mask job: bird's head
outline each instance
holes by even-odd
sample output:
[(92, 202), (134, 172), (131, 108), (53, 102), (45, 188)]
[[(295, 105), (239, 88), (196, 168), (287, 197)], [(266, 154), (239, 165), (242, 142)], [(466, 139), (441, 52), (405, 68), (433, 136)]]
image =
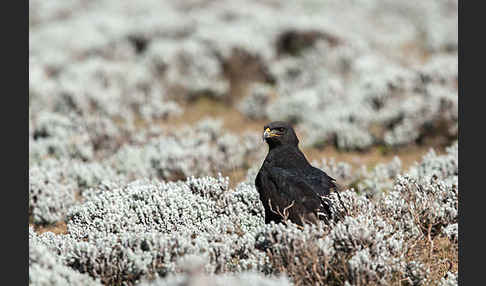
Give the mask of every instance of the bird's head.
[(269, 146), (271, 148), (283, 145), (287, 145), (298, 146), (299, 141), (294, 130), (290, 124), (286, 122), (280, 121), (274, 121), (264, 126), (263, 139)]

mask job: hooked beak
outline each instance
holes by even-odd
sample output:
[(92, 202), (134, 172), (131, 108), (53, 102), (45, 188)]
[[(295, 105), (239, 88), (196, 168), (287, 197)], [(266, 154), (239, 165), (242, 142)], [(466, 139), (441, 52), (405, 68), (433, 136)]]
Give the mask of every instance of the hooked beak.
[(271, 128), (266, 128), (266, 130), (264, 132), (262, 138), (264, 142), (265, 140), (266, 139), (270, 137), (278, 136), (280, 136), (273, 131), (269, 129)]

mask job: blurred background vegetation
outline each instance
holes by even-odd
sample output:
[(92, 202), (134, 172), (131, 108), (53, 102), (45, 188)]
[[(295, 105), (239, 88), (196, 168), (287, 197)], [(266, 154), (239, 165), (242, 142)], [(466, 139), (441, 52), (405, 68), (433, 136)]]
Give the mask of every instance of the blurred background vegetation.
[[(29, 0), (29, 280), (35, 285), (57, 284), (100, 285), (93, 277), (109, 285), (133, 285), (143, 278), (183, 272), (177, 261), (187, 254), (207, 254), (211, 261), (204, 264), (211, 273), (257, 270), (260, 276), (241, 276), (240, 282), (264, 281), (263, 274), (285, 273), (297, 285), (326, 281), (331, 285), (399, 285), (457, 285), (458, 247), (457, 235), (458, 185), (457, 143), (458, 127), (458, 0), (304, 0), (294, 1), (272, 0), (148, 0), (130, 1), (108, 0)], [(261, 205), (253, 181), (268, 149), (261, 137), (265, 123), (281, 119), (293, 123), (307, 159), (351, 189), (341, 192), (351, 213), (333, 231), (322, 225), (305, 231), (290, 225), (264, 225)], [(270, 237), (276, 238), (272, 256), (261, 249)], [(171, 284), (160, 281), (158, 285), (174, 285), (188, 277), (176, 276)], [(286, 279), (271, 283), (286, 284)]]
[[(252, 175), (263, 159), (267, 148), (260, 138), (264, 123), (275, 120), (286, 120), (294, 124), (304, 151), (310, 161), (319, 162), (331, 159), (370, 169), (379, 163), (390, 162), (397, 155), (403, 167), (409, 166), (432, 148), (439, 153), (457, 139), (458, 128), (457, 23), (457, 1), (448, 0), (434, 1), (279, 1), (273, 0), (227, 1), (196, 0), (184, 1), (32, 1), (29, 6), (29, 162), (34, 165), (50, 158), (58, 165), (67, 160), (93, 164), (91, 169), (108, 170), (131, 179), (150, 177), (168, 180), (182, 179), (191, 175), (214, 175), (220, 171), (234, 185)], [(88, 186), (98, 180), (94, 180), (81, 185)]]

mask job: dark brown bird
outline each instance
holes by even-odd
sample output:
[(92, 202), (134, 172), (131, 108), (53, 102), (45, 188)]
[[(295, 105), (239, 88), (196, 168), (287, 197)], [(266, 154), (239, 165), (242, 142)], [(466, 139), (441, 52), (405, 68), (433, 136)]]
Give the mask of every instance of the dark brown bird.
[(335, 180), (319, 169), (312, 166), (298, 147), (299, 141), (292, 126), (286, 122), (276, 121), (264, 126), (263, 139), (269, 145), (269, 151), (255, 179), (255, 183), (265, 210), (265, 224), (273, 221), (277, 223), (287, 219), (302, 226), (304, 222), (315, 222), (319, 220), (329, 221), (332, 215), (331, 210), (331, 202), (327, 197), (332, 189), (336, 188)]

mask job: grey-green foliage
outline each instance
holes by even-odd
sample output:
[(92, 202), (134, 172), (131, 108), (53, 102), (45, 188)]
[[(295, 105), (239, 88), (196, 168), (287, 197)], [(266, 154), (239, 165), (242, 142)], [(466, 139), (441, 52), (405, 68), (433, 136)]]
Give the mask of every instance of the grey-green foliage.
[(213, 48), (209, 45), (196, 40), (188, 40), (180, 42), (169, 42), (163, 41), (157, 41), (151, 45), (148, 52), (150, 58), (154, 58), (157, 64), (165, 67), (167, 71), (164, 74), (164, 79), (169, 86), (173, 86), (181, 88), (185, 91), (184, 95), (189, 99), (195, 98), (202, 94), (217, 97), (228, 96), (230, 86), (229, 81), (223, 76), (223, 68), (219, 59)]
[(66, 116), (61, 114), (43, 111), (33, 115), (30, 124), (31, 132), (29, 138), (29, 162), (37, 162), (49, 156), (59, 158), (67, 157), (85, 160), (91, 160), (94, 155), (93, 147), (91, 143), (89, 134), (78, 116)]
[(70, 209), (68, 216), (68, 227), (69, 235), (59, 236), (44, 234), (37, 238), (60, 252), (66, 263), (82, 272), (86, 272), (105, 281), (117, 282), (114, 277), (120, 281), (133, 281), (144, 275), (164, 276), (168, 273), (176, 273), (175, 261), (186, 254), (207, 255), (210, 260), (206, 270), (211, 273), (257, 269), (264, 259), (264, 253), (254, 253), (254, 231), (263, 224), (263, 210), (254, 187), (243, 184), (234, 190), (229, 191), (227, 179), (220, 177), (216, 178), (206, 177), (203, 178), (190, 178), (182, 182), (136, 181), (126, 185), (109, 187), (105, 186), (87, 191), (85, 202)]
[[(187, 126), (181, 127), (179, 132), (161, 135), (161, 131), (154, 128), (133, 134), (133, 144), (126, 144), (111, 154), (103, 154), (97, 153), (97, 158), (84, 162), (79, 158), (66, 155), (59, 157), (55, 156), (43, 155), (31, 149), (31, 158), (39, 158), (32, 160), (29, 170), (29, 214), (33, 216), (33, 223), (53, 223), (57, 221), (64, 220), (67, 208), (76, 203), (77, 195), (85, 196), (84, 191), (100, 184), (125, 183), (129, 181), (143, 178), (154, 179), (184, 179), (190, 176), (215, 175), (220, 172), (230, 171), (239, 168), (244, 168), (251, 159), (257, 156), (262, 156), (261, 143), (254, 134), (243, 134), (239, 135), (223, 131), (220, 121), (207, 119), (192, 127)], [(87, 142), (83, 142), (82, 147), (93, 146), (93, 140)], [(103, 142), (110, 142), (109, 138)], [(82, 132), (82, 136), (88, 135)]]
[[(291, 121), (302, 127), (306, 136), (304, 144), (317, 146), (329, 144), (334, 145), (340, 149), (366, 149), (375, 144), (384, 144), (390, 146), (400, 146), (414, 142), (429, 134), (432, 128), (446, 138), (457, 136), (457, 88), (450, 83), (457, 81), (457, 73), (452, 72), (457, 69), (457, 55), (439, 55), (437, 60), (431, 59), (431, 62), (419, 68), (406, 68), (394, 63), (381, 60), (374, 54), (363, 53), (363, 57), (371, 60), (356, 63), (351, 70), (352, 81), (348, 84), (336, 84), (334, 78), (325, 74), (329, 72), (325, 59), (328, 55), (326, 46), (316, 45), (303, 56), (285, 63), (285, 67), (279, 82), (286, 83), (277, 86), (279, 97), (268, 104), (267, 109), (270, 119)], [(325, 62), (316, 65), (316, 61)], [(289, 73), (294, 76), (287, 79)], [(300, 72), (290, 73), (296, 69)], [(326, 81), (318, 80), (326, 77)]]
[[(95, 280), (87, 274), (82, 274), (67, 266), (63, 260), (56, 254), (54, 250), (49, 249), (46, 245), (35, 240), (29, 239), (29, 285), (37, 286), (60, 285), (58, 286), (65, 285), (102, 285), (100, 282)], [(28, 231), (33, 232), (33, 229)]]
[(458, 273), (449, 272), (449, 270), (444, 277), (439, 281), (439, 285), (442, 286), (454, 286), (458, 285)]
[(451, 241), (458, 241), (458, 223), (453, 223), (455, 224), (449, 224), (448, 226), (444, 227), (442, 231), (444, 235), (448, 237)]
[[(375, 144), (401, 146), (436, 134), (451, 140), (458, 134), (457, 58), (457, 1), (279, 1), (246, 1), (244, 10), (231, 1), (136, 1), (119, 5), (119, 1), (45, 1), (31, 0), (29, 7), (29, 213), (35, 225), (67, 220), (69, 234), (58, 235), (48, 232), (38, 236), (29, 228), (31, 281), (85, 285), (91, 283), (88, 274), (106, 283), (135, 284), (154, 277), (156, 283), (185, 283), (190, 274), (177, 275), (186, 267), (178, 262), (187, 255), (206, 256), (205, 273), (229, 276), (207, 278), (216, 283), (281, 283), (243, 274), (229, 277), (230, 273), (250, 271), (268, 273), (281, 272), (277, 262), (286, 262), (290, 280), (299, 280), (298, 273), (314, 282), (322, 279), (347, 285), (374, 283), (386, 284), (394, 273), (400, 273), (412, 284), (426, 283), (427, 270), (419, 263), (405, 263), (402, 254), (412, 241), (425, 235), (424, 230), (431, 226), (432, 235), (443, 235), (455, 242), (457, 237), (458, 156), (456, 143), (441, 157), (432, 152), (406, 172), (396, 161), (368, 171), (357, 171), (342, 163), (322, 162), (322, 168), (341, 182), (361, 180), (358, 189), (330, 195), (337, 211), (346, 215), (331, 228), (322, 224), (301, 229), (293, 225), (263, 225), (263, 212), (253, 182), (259, 163), (251, 168), (244, 183), (230, 190), (227, 180), (215, 174), (247, 167), (249, 157), (263, 158), (265, 150), (258, 135), (229, 133), (217, 121), (204, 121), (190, 128), (165, 128), (166, 119), (181, 114), (186, 103), (195, 98), (209, 95), (218, 100), (230, 93), (228, 74), (237, 80), (246, 79), (244, 68), (256, 65), (273, 79), (271, 96), (267, 85), (255, 87), (241, 103), (240, 110), (250, 117), (294, 120), (302, 131), (302, 145), (334, 144), (340, 149), (367, 149)], [(323, 269), (320, 278), (302, 268), (308, 250), (327, 255), (315, 260), (340, 270), (337, 275)], [(450, 273), (442, 283), (457, 283), (457, 275)], [(290, 31), (290, 47), (285, 47), (285, 37)], [(230, 68), (236, 62), (244, 63), (239, 69)], [(414, 56), (426, 52), (427, 59)], [(303, 256), (287, 256), (295, 251)]]
[(275, 91), (269, 85), (260, 83), (255, 83), (250, 85), (249, 90), (249, 94), (241, 100), (238, 104), (238, 109), (249, 118), (254, 119), (264, 119), (268, 118), (267, 110), (267, 106), (271, 99), (272, 93)]
[(148, 181), (136, 181), (107, 190), (102, 187), (86, 195), (88, 199), (84, 203), (71, 208), (68, 215), (69, 222), (68, 227), (70, 233), (77, 234), (81, 237), (87, 236), (91, 234), (132, 232), (137, 233), (148, 231), (155, 231), (163, 233), (181, 232), (208, 233), (234, 232), (238, 230), (245, 232), (261, 223), (262, 210), (258, 200), (258, 196), (252, 187), (243, 185), (237, 190), (229, 191), (227, 178), (219, 177), (215, 178), (207, 177), (198, 178), (190, 177), (186, 181), (172, 182)]
[(31, 163), (29, 167), (29, 213), (33, 223), (42, 224), (49, 224), (65, 220), (68, 208), (78, 203), (77, 197), (82, 196), (84, 191), (90, 187), (94, 187), (104, 182), (106, 183), (115, 181), (120, 182), (126, 181), (126, 179), (118, 175), (115, 170), (97, 162), (83, 162), (79, 160), (66, 158), (58, 160), (53, 158), (48, 158), (39, 162)]
[(68, 209), (68, 235), (32, 234), (29, 239), (45, 245), (56, 253), (66, 265), (100, 279), (106, 283), (138, 283), (145, 279), (168, 278), (155, 283), (182, 283), (188, 276), (172, 277), (185, 269), (179, 261), (186, 256), (199, 256), (205, 258), (203, 273), (214, 274), (254, 271), (275, 275), (287, 270), (292, 275), (308, 271), (299, 267), (307, 264), (330, 265), (335, 271), (319, 267), (303, 276), (291, 276), (291, 280), (297, 283), (304, 281), (344, 281), (349, 284), (370, 283), (385, 285), (397, 275), (416, 284), (427, 283), (427, 267), (417, 262), (407, 262), (404, 256), (411, 246), (411, 242), (429, 235), (425, 230), (431, 225), (432, 236), (441, 235), (449, 236), (457, 222), (457, 144), (448, 149), (448, 153), (443, 155), (429, 154), (408, 173), (397, 174), (399, 165), (393, 163), (379, 167), (367, 175), (381, 177), (384, 182), (395, 177), (390, 190), (381, 196), (368, 198), (351, 190), (330, 194), (338, 220), (330, 224), (306, 225), (302, 228), (292, 224), (264, 224), (263, 209), (254, 185), (244, 182), (230, 190), (228, 179), (221, 177), (190, 177), (184, 181), (172, 182), (153, 180), (140, 180), (127, 183), (106, 182), (84, 192), (85, 201)]
[(119, 172), (132, 179), (147, 177), (165, 179), (183, 179), (188, 176), (214, 175), (218, 172), (228, 171), (245, 166), (249, 160), (261, 152), (261, 146), (257, 136), (251, 133), (238, 135), (225, 131), (218, 125), (214, 125), (210, 119), (199, 123), (193, 127), (185, 126), (175, 132), (150, 138), (141, 144), (127, 144), (123, 146), (112, 156), (107, 159), (107, 163)]
[[(250, 117), (267, 116), (271, 119), (287, 119), (299, 123), (308, 131), (306, 145), (334, 144), (341, 149), (366, 149), (375, 144), (398, 146), (419, 140), (433, 129), (442, 136), (457, 136), (457, 1), (412, 2), (406, 1), (305, 1), (275, 5), (259, 0), (247, 1), (244, 11), (232, 3), (220, 2), (207, 6), (198, 2), (146, 1), (140, 4), (127, 4), (121, 7), (113, 0), (104, 0), (96, 3), (73, 1), (70, 6), (61, 1), (29, 1), (29, 22), (32, 28), (29, 34), (29, 111), (36, 115), (43, 112), (55, 112), (65, 116), (77, 114), (86, 119), (96, 117), (103, 121), (110, 140), (96, 139), (104, 142), (96, 147), (112, 151), (109, 146), (133, 131), (139, 122), (153, 123), (182, 113), (183, 107), (172, 98), (177, 97), (184, 101), (208, 95), (218, 98), (231, 95), (231, 81), (264, 74), (274, 79), (275, 101), (257, 90), (243, 100), (241, 110)], [(90, 157), (90, 144), (84, 145), (82, 137), (75, 142), (61, 141), (54, 137), (49, 140), (32, 143), (32, 151), (41, 155), (47, 151), (85, 158)], [(295, 45), (301, 48), (294, 54), (287, 51)], [(247, 65), (261, 67), (254, 70), (243, 71)], [(425, 53), (429, 56), (422, 61), (420, 55)], [(444, 122), (446, 131), (438, 128)], [(359, 26), (352, 24), (355, 20), (360, 22)]]
[(368, 171), (362, 167), (360, 176), (363, 180), (360, 180), (358, 184), (359, 192), (365, 194), (369, 197), (373, 197), (382, 196), (386, 192), (390, 191), (393, 187), (393, 181), (398, 174), (402, 172), (402, 168), (401, 161), (398, 157), (394, 157), (393, 160), (388, 163), (380, 163), (375, 166), (371, 171)]
[(58, 168), (44, 168), (35, 165), (29, 167), (29, 215), (35, 223), (52, 223), (58, 221), (63, 220), (68, 207), (75, 203), (76, 184), (65, 175), (66, 172), (62, 169)]
[(149, 286), (153, 286), (170, 285), (174, 286), (179, 285), (197, 286), (210, 285), (231, 285), (242, 286), (249, 285), (274, 286), (279, 285), (288, 286), (292, 285), (288, 279), (284, 276), (276, 277), (268, 277), (261, 273), (254, 271), (247, 271), (239, 273), (225, 273), (217, 275), (207, 275), (204, 270), (205, 266), (209, 262), (206, 256), (187, 255), (177, 260), (176, 264), (181, 273), (175, 275), (170, 273), (167, 277), (143, 281), (138, 285)]
[(229, 274), (225, 274), (209, 276), (197, 276), (193, 277), (188, 275), (173, 276), (166, 279), (160, 279), (149, 283), (139, 284), (146, 286), (181, 286), (185, 285), (190, 286), (210, 286), (208, 285), (223, 286), (229, 285), (242, 286), (288, 286), (292, 285), (287, 279), (282, 277), (277, 279), (267, 278), (262, 274), (249, 272), (235, 275)]

